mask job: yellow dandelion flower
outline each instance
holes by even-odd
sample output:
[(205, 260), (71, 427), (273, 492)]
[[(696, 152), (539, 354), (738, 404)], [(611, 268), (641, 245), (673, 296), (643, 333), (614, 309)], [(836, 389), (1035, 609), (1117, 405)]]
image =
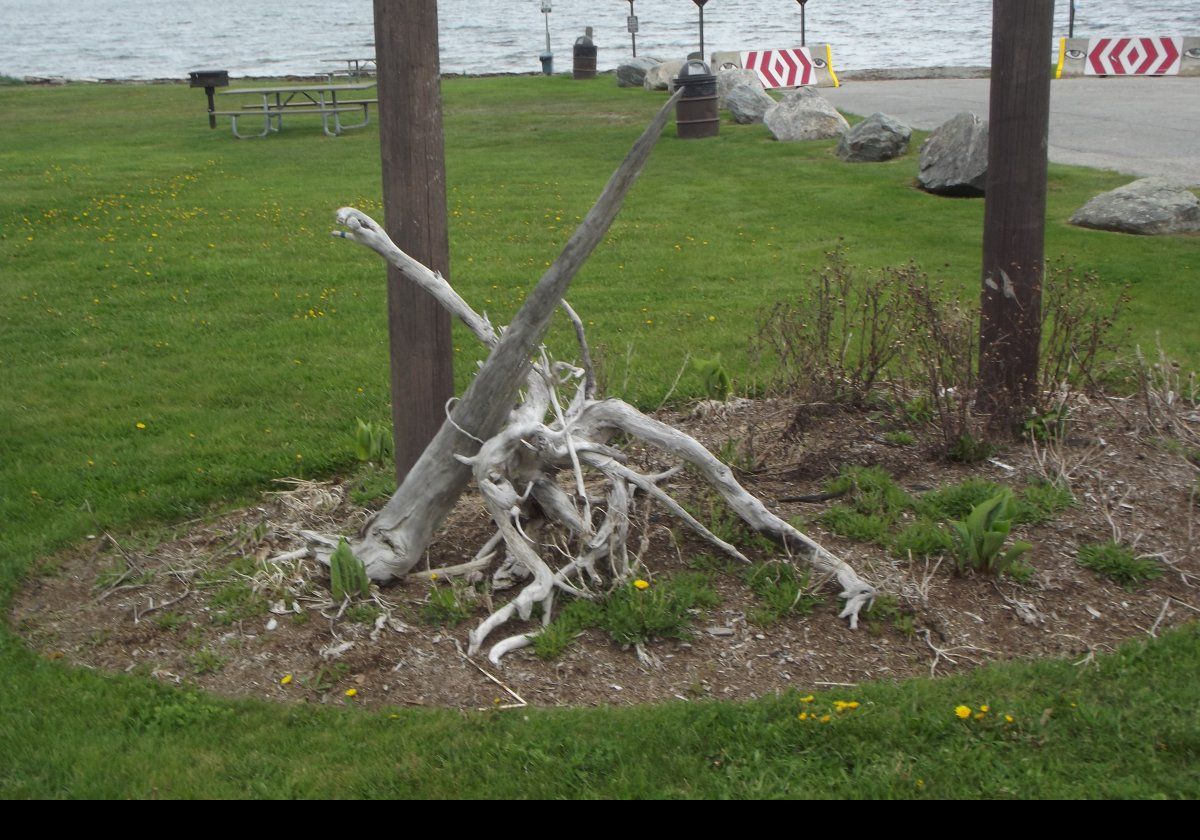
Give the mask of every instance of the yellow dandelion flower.
[(280, 681), (280, 685), (286, 686), (290, 684), (293, 680), (293, 675), (289, 674), (282, 677)]
[(987, 714), (990, 710), (990, 709), (989, 705), (985, 704), (980, 706), (980, 712)]
[(147, 428), (146, 424), (143, 422), (137, 422), (135, 425), (136, 429), (143, 430)]
[(356, 697), (358, 693), (356, 688), (348, 688), (344, 693), (346, 697), (351, 698)]
[(829, 723), (832, 718), (830, 714), (825, 714), (820, 718), (820, 722), (825, 723)]
[(800, 697), (800, 702), (806, 703), (810, 703), (814, 701), (814, 695), (810, 694), (806, 696), (801, 698)]
[(970, 707), (963, 705), (959, 705), (954, 710), (957, 717), (961, 719), (966, 719), (970, 717), (972, 713)]
[(1014, 720), (1013, 716), (1005, 714), (1004, 718), (1005, 722), (1009, 724), (1013, 723), (1015, 721)]
[(639, 580), (635, 580), (633, 584), (636, 589), (642, 590), (649, 589), (650, 583), (642, 579), (637, 579)]
[(846, 708), (853, 710), (859, 708), (860, 705), (858, 701), (851, 701), (846, 704)]

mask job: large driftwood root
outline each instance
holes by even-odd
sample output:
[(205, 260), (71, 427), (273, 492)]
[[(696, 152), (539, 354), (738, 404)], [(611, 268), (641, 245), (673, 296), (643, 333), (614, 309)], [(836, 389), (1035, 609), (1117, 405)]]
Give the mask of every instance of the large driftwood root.
[[(841, 613), (854, 629), (859, 612), (873, 601), (876, 590), (833, 554), (771, 512), (737, 482), (731, 470), (692, 437), (616, 399), (598, 399), (582, 322), (562, 297), (571, 279), (603, 236), (666, 119), (666, 107), (639, 140), (571, 241), (507, 329), (500, 331), (468, 305), (443, 278), (403, 253), (372, 218), (350, 207), (338, 210), (339, 235), (370, 248), (431, 294), (492, 351), (490, 357), (416, 465), (382, 511), (368, 521), (350, 547), (377, 582), (409, 574), (460, 493), (472, 478), (498, 531), (471, 562), (438, 571), (444, 574), (475, 573), (495, 566), (494, 588), (522, 582), (519, 592), (471, 631), (469, 653), (476, 654), (493, 633), (513, 618), (528, 620), (539, 604), (543, 625), (551, 621), (556, 593), (596, 599), (634, 578), (647, 542), (644, 534), (636, 550), (629, 545), (637, 498), (657, 503), (717, 550), (742, 562), (747, 558), (689, 514), (663, 487), (678, 469), (648, 475), (630, 467), (626, 456), (610, 443), (616, 438), (635, 440), (699, 474), (747, 525), (778, 543), (786, 553), (839, 582), (846, 603)], [(571, 320), (580, 343), (582, 368), (551, 360), (540, 344), (553, 311), (560, 306)], [(509, 636), (491, 646), (488, 657), (496, 664), (505, 653), (531, 643), (537, 632)], [(334, 541), (309, 534), (318, 557), (327, 558)]]

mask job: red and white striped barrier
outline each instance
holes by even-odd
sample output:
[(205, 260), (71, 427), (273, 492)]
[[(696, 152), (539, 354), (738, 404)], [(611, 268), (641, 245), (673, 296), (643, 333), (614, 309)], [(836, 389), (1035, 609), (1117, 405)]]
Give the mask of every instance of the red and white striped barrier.
[(1173, 36), (1105, 36), (1086, 39), (1060, 39), (1056, 77), (1087, 76), (1200, 76), (1200, 38)]
[(735, 52), (715, 52), (712, 57), (712, 67), (714, 72), (731, 67), (752, 70), (756, 73), (766, 89), (787, 88), (806, 86), (835, 87), (841, 86), (833, 67), (831, 45), (813, 48), (803, 47)]

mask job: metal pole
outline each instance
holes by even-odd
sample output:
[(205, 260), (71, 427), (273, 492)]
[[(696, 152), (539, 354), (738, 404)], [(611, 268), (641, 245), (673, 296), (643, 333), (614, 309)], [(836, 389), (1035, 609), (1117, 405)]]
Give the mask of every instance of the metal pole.
[(805, 0), (800, 0), (801, 10), (801, 45), (806, 47), (806, 5)]
[(549, 27), (549, 13), (544, 13), (546, 37), (546, 52), (551, 53), (551, 39)]
[[(631, 30), (632, 54), (635, 59), (636, 57), (636, 32)], [(629, 15), (631, 19), (635, 16), (634, 9), (634, 0), (628, 0), (630, 8)]]
[(1035, 401), (1038, 389), (1041, 300), (1044, 269), (1044, 234), (1047, 186), (1047, 153), (1051, 72), (1045, 49), (1053, 34), (1054, 0), (1006, 0), (993, 4), (988, 157), (984, 215), (978, 404), (997, 429), (1017, 424)]
[[(374, 0), (375, 42), (377, 46), (378, 109), (385, 225), (393, 241), (416, 260), (449, 278), (448, 220), (439, 68), (437, 0), (410, 0), (404, 3)], [(452, 338), (450, 316), (433, 298), (389, 266), (387, 293), (395, 464), (397, 480), (401, 482), (443, 423), (447, 401), (453, 396)]]
[(703, 6), (699, 6), (699, 20), (700, 42), (700, 48), (701, 60), (703, 60), (705, 52), (704, 43), (704, 17)]
[(1069, 7), (1069, 21), (1068, 38), (1074, 38), (1075, 8), (1075, 0), (1070, 0)]

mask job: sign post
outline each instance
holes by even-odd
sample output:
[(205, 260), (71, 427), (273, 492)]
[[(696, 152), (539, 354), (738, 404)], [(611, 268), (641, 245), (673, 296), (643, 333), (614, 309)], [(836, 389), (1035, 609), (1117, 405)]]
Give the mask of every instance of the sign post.
[(553, 55), (551, 47), (551, 41), (549, 25), (549, 15), (552, 10), (551, 0), (542, 0), (541, 5), (541, 10), (544, 15), (545, 22), (546, 44), (545, 50), (540, 56), (543, 74), (548, 75), (553, 75)]
[(698, 6), (699, 12), (699, 28), (700, 52), (702, 60), (704, 56), (704, 7), (708, 0), (692, 0)]
[(636, 35), (639, 29), (638, 22), (634, 9), (634, 0), (628, 0), (630, 11), (627, 20), (627, 29), (631, 36), (632, 48), (632, 54), (635, 59), (637, 55), (636, 48)]
[(807, 0), (797, 0), (797, 1), (801, 8), (801, 47), (806, 46), (806, 25), (805, 12)]

